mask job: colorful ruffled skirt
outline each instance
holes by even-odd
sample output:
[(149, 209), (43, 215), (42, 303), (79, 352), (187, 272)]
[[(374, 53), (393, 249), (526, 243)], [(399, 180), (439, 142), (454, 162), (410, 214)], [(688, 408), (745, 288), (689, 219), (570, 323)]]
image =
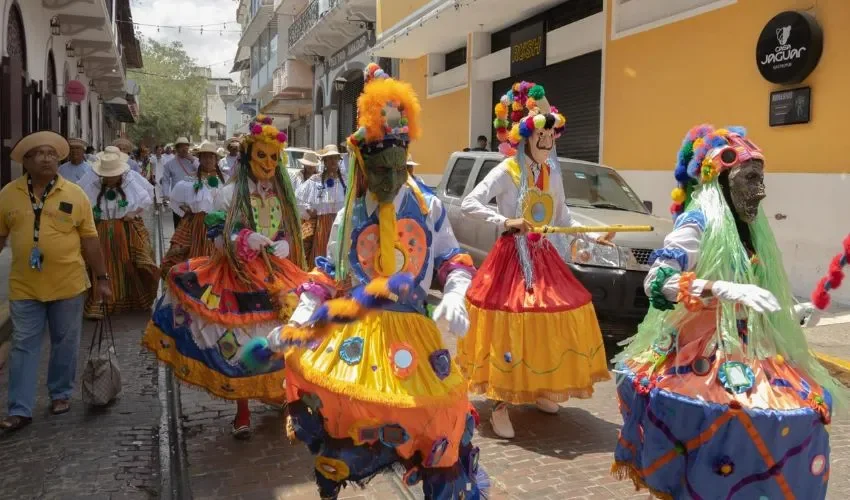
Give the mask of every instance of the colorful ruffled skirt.
[(469, 390), (495, 400), (518, 404), (534, 403), (540, 397), (561, 403), (571, 397), (588, 398), (593, 394), (593, 383), (610, 379), (602, 336), (590, 294), (574, 276), (548, 239), (529, 240), (528, 248), (533, 268), (535, 284), (531, 290), (527, 288), (523, 275), (514, 236), (504, 236), (499, 239), (473, 279), (467, 293), (468, 307), (471, 326), (467, 335), (458, 342), (457, 362), (469, 381)]
[[(141, 219), (126, 221), (122, 219), (99, 220), (96, 225), (104, 261), (109, 275), (113, 298), (106, 306), (111, 315), (127, 311), (149, 311), (156, 297), (159, 280), (159, 268), (156, 263), (148, 231)], [(103, 317), (104, 308), (97, 289), (94, 285), (89, 292), (85, 307), (85, 317), (92, 319), (99, 319)], [(92, 283), (97, 283), (96, 278), (92, 273)]]
[(477, 498), (484, 474), (478, 470), (477, 449), (471, 445), (474, 422), (463, 378), (442, 340), (433, 320), (418, 313), (375, 310), (361, 320), (334, 328), (329, 335), (303, 348), (293, 348), (286, 355), (286, 371), (291, 431), (318, 456), (315, 464), (317, 480), (322, 498), (333, 498), (343, 484), (350, 482), (361, 484), (398, 462), (406, 468), (405, 482), (411, 486), (422, 480), (427, 498), (439, 499)]
[(207, 237), (207, 227), (204, 221), (206, 213), (201, 212), (187, 215), (182, 218), (171, 239), (170, 246), (161, 263), (162, 278), (166, 278), (172, 266), (190, 259), (212, 255), (215, 250), (214, 241)]
[(304, 241), (307, 258), (307, 262), (312, 265), (317, 257), (327, 257), (327, 248), (333, 223), (336, 217), (335, 213), (329, 214), (319, 215), (315, 218), (302, 220), (302, 237)]
[(259, 372), (252, 371), (241, 363), (242, 348), (254, 337), (266, 337), (280, 322), (285, 322), (297, 302), (294, 292), (297, 286), (307, 280), (306, 273), (290, 261), (268, 256), (276, 270), (272, 275), (261, 257), (239, 264), (248, 282), (239, 278), (224, 256), (217, 252), (213, 256), (193, 259), (173, 266), (166, 280), (168, 290), (156, 306), (152, 319), (145, 332), (143, 344), (171, 367), (181, 380), (204, 389), (216, 396), (227, 399), (250, 399), (279, 400), (285, 396), (283, 364), (275, 362)]
[(739, 498), (744, 499), (775, 498), (824, 499), (826, 494), (829, 475), (829, 430), (832, 401), (830, 393), (799, 372), (794, 363), (779, 356), (747, 360), (730, 358), (715, 348), (716, 309), (708, 308), (688, 316), (673, 332), (661, 332), (654, 346), (644, 355), (633, 358), (618, 366), (618, 400), (624, 422), (616, 449), (613, 471), (620, 479), (631, 478), (637, 487), (647, 487), (658, 498), (680, 499)]

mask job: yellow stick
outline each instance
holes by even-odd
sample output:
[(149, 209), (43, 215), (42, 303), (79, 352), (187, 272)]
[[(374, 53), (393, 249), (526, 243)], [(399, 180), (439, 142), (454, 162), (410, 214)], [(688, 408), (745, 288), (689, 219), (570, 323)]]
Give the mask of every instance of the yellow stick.
[(571, 234), (595, 232), (603, 233), (624, 232), (652, 232), (655, 227), (648, 225), (644, 225), (628, 226), (624, 225), (606, 226), (589, 226), (567, 227), (545, 226), (533, 228), (531, 232), (540, 233), (550, 233)]

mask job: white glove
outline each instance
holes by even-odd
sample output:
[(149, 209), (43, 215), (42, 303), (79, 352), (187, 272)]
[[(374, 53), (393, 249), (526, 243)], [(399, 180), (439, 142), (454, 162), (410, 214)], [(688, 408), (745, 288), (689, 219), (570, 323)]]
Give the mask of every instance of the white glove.
[(780, 306), (777, 300), (772, 293), (764, 289), (754, 285), (733, 283), (724, 281), (716, 281), (712, 286), (712, 292), (718, 299), (729, 302), (734, 302), (748, 307), (759, 313), (771, 312), (775, 312), (779, 310)]
[(315, 310), (319, 308), (323, 302), (319, 297), (312, 293), (307, 291), (301, 292), (299, 303), (290, 318), (290, 324), (298, 326), (304, 325), (311, 317), (315, 311)]
[(469, 329), (470, 323), (465, 301), (465, 296), (457, 293), (446, 293), (441, 301), (435, 309), (433, 313), (433, 318), (441, 332), (446, 335), (450, 333), (459, 337), (465, 336)]
[(280, 240), (272, 243), (273, 253), (276, 258), (284, 259), (288, 257), (290, 252), (290, 246), (286, 240)]
[(247, 237), (247, 244), (250, 249), (254, 251), (259, 251), (264, 248), (273, 244), (273, 241), (264, 235), (254, 232)]

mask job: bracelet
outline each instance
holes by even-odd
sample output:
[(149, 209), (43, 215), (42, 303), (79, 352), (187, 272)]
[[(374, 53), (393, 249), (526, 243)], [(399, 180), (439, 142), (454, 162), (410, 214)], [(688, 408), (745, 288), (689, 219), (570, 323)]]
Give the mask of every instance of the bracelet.
[(696, 312), (702, 309), (704, 305), (700, 298), (695, 296), (691, 292), (691, 288), (696, 277), (696, 275), (692, 272), (684, 272), (686, 273), (681, 273), (679, 283), (679, 291), (677, 297), (677, 301), (684, 304), (685, 308), (689, 311)]
[(663, 311), (674, 309), (675, 304), (666, 298), (663, 294), (663, 287), (667, 280), (668, 280), (678, 272), (669, 267), (660, 267), (658, 270), (654, 279), (650, 286), (650, 294), (649, 299), (652, 306), (657, 309)]

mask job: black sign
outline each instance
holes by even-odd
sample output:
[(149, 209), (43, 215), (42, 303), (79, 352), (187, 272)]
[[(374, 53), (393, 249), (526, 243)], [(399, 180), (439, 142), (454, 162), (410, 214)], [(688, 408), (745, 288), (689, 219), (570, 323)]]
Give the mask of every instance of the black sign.
[(756, 50), (756, 62), (761, 75), (770, 82), (777, 84), (794, 84), (802, 82), (817, 66), (823, 50), (823, 31), (815, 18), (807, 12), (785, 11), (772, 18), (764, 27), (758, 39)]
[(351, 59), (367, 49), (373, 46), (375, 41), (372, 30), (367, 30), (350, 42), (343, 48), (330, 56), (328, 60), (328, 69), (331, 70), (341, 66), (347, 61)]
[(811, 87), (803, 87), (801, 88), (772, 92), (770, 93), (769, 116), (769, 125), (772, 127), (786, 125), (806, 123), (810, 122), (811, 100)]
[(510, 42), (510, 53), (511, 59), (510, 72), (512, 76), (542, 68), (546, 66), (546, 33), (544, 21), (541, 21), (511, 33)]

